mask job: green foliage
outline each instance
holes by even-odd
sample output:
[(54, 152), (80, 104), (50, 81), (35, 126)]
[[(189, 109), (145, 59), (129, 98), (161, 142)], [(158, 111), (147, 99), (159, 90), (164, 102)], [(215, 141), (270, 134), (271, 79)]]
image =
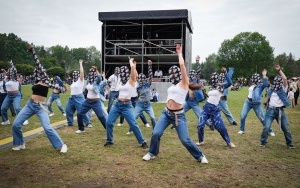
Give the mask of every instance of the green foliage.
[(48, 69), (47, 70), (47, 74), (51, 77), (58, 76), (62, 79), (64, 79), (65, 75), (65, 70), (62, 68), (58, 66), (54, 67), (52, 67)]
[(210, 75), (214, 72), (218, 72), (217, 59), (217, 55), (213, 53), (214, 54), (209, 55), (206, 59), (206, 63), (203, 65), (202, 70), (202, 75), (201, 77), (205, 79), (209, 79)]
[(24, 64), (17, 64), (16, 67), (18, 71), (18, 75), (19, 74), (27, 76), (32, 75), (33, 71), (34, 71), (34, 67), (32, 65)]

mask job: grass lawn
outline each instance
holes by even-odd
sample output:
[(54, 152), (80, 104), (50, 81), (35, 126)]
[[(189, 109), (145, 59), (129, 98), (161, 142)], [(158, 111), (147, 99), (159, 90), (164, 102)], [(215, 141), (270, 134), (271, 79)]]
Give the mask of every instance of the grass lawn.
[[(299, 114), (300, 104), (294, 109), (284, 109), (288, 116), (294, 144), (297, 149), (287, 149), (283, 133), (279, 131), (274, 121), (273, 126), (276, 136), (270, 137), (266, 148), (261, 148), (259, 139), (262, 129), (262, 125), (251, 110), (246, 121), (246, 131), (244, 135), (237, 134), (239, 126), (229, 125), (227, 118), (223, 117), (232, 141), (237, 147), (233, 149), (228, 148), (218, 132), (205, 129), (205, 145), (200, 147), (208, 160), (209, 164), (201, 164), (192, 157), (180, 142), (175, 131), (167, 128), (161, 140), (160, 154), (153, 160), (145, 162), (141, 159), (148, 151), (139, 147), (134, 135), (125, 135), (129, 128), (126, 123), (121, 127), (114, 127), (115, 145), (107, 148), (103, 147), (106, 137), (106, 133), (96, 116), (92, 118), (93, 128), (87, 128), (85, 133), (76, 135), (77, 125), (70, 127), (63, 127), (57, 130), (69, 149), (66, 154), (61, 154), (53, 149), (47, 138), (44, 134), (26, 141), (26, 149), (21, 151), (12, 151), (10, 147), (0, 151), (0, 187), (115, 187), (236, 187), (300, 187), (300, 133), (299, 129), (300, 121)], [(244, 88), (240, 91), (230, 91), (228, 104), (238, 124), (240, 120), (239, 116), (244, 102), (247, 96), (248, 88)], [(191, 140), (197, 141), (197, 134), (196, 130), (197, 120), (194, 112), (190, 111), (186, 114), (188, 122)], [(36, 116), (29, 118), (29, 124), (23, 127), (24, 132), (41, 126)], [(0, 125), (0, 139), (11, 137), (11, 125)], [(53, 102), (54, 116), (50, 117), (52, 122), (65, 119)], [(138, 119), (139, 124), (144, 136), (149, 144), (152, 128), (145, 128)], [(22, 86), (24, 98), (22, 108), (31, 94), (31, 86)], [(165, 105), (161, 103), (152, 103), (157, 119)], [(61, 97), (65, 106), (68, 95), (64, 93)], [(15, 118), (9, 117), (11, 123)], [(151, 121), (146, 114), (147, 120)]]

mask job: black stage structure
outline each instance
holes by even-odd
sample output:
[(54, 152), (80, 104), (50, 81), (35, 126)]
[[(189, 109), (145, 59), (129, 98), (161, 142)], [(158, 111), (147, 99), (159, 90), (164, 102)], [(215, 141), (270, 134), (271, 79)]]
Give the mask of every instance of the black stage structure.
[(109, 12), (98, 12), (99, 19), (102, 23), (102, 65), (101, 69), (109, 75), (113, 73), (115, 67), (119, 66), (128, 65), (128, 57), (132, 57), (136, 59), (138, 63), (137, 67), (138, 73), (142, 72), (147, 73), (147, 61), (150, 59), (153, 63), (153, 72), (157, 69), (162, 70), (166, 77), (169, 67), (173, 65), (178, 65), (178, 58), (176, 54), (175, 45), (177, 43), (183, 44), (183, 55), (185, 59), (185, 62), (188, 72), (191, 66), (192, 38), (193, 29), (191, 15), (190, 11), (186, 9), (179, 9), (177, 10), (163, 10), (141, 11)]

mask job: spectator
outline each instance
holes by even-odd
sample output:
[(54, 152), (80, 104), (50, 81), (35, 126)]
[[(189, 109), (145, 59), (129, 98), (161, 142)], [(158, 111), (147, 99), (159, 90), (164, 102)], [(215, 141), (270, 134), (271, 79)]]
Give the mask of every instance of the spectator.
[(290, 88), (290, 91), (288, 93), (288, 98), (291, 104), (291, 108), (294, 108), (295, 106), (295, 102), (293, 88)]
[(152, 100), (149, 101), (154, 102), (158, 102), (159, 99), (158, 94), (158, 93), (154, 87), (152, 90)]
[(156, 78), (161, 78), (163, 76), (163, 72), (160, 70), (159, 69), (159, 68), (155, 71), (154, 76)]

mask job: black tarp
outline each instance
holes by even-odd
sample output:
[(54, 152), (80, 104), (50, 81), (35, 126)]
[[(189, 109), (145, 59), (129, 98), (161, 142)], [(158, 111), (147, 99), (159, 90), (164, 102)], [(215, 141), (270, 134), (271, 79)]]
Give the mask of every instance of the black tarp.
[(132, 11), (112, 12), (100, 12), (98, 13), (99, 19), (99, 21), (103, 22), (110, 21), (134, 20), (145, 20), (150, 19), (148, 20), (159, 19), (182, 19), (186, 20), (190, 33), (193, 33), (191, 14), (187, 9), (179, 9), (175, 10), (164, 10), (136, 11)]

